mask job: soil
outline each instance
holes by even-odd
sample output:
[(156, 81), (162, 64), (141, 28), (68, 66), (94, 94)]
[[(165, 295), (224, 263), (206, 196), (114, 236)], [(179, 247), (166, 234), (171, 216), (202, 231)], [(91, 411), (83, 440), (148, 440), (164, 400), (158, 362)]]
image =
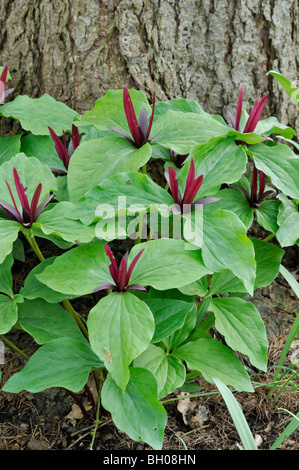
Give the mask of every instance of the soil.
[[(87, 410), (84, 417), (71, 395), (64, 389), (53, 388), (34, 394), (25, 391), (16, 395), (0, 392), (0, 450), (89, 450), (92, 440), (92, 432), (94, 428), (94, 412), (90, 405), (90, 399), (83, 389), (79, 395)], [(269, 343), (269, 367), (265, 374), (251, 368), (251, 373), (261, 386), (256, 388), (254, 393), (236, 393), (235, 397), (239, 401), (259, 449), (267, 451), (283, 431), (292, 418), (286, 410), (294, 414), (298, 414), (299, 394), (299, 381), (295, 382), (281, 394), (279, 401), (275, 403), (275, 396), (268, 398), (269, 384), (271, 383), (276, 365), (279, 359), (292, 323), (298, 311), (298, 299), (280, 274), (269, 287), (256, 290), (252, 300), (259, 311), (266, 325)], [(227, 408), (222, 398), (210, 384), (200, 381), (202, 397), (178, 399), (181, 392), (176, 391), (166, 399), (177, 398), (165, 405), (168, 415), (163, 450), (242, 450), (242, 444)], [(94, 450), (126, 451), (151, 449), (147, 444), (134, 442), (125, 434), (115, 427), (108, 413), (102, 410), (99, 426), (96, 433), (93, 445)], [(8, 348), (5, 348), (5, 363), (2, 367), (2, 385), (16, 372), (24, 366), (26, 360)], [(26, 253), (28, 265), (17, 261), (14, 266), (15, 293), (22, 284), (28, 272), (36, 263), (35, 255), (29, 249)], [(6, 337), (12, 341), (28, 355), (33, 354), (37, 347), (28, 334), (20, 330), (14, 329)], [(287, 250), (284, 262), (295, 276), (299, 279), (299, 251), (297, 247)], [(299, 428), (278, 448), (281, 450), (299, 450)], [(95, 300), (91, 295), (76, 301), (82, 303), (79, 310), (87, 315)], [(251, 367), (244, 356), (240, 358), (247, 367)], [(290, 354), (295, 351), (291, 350), (285, 364), (290, 363)]]

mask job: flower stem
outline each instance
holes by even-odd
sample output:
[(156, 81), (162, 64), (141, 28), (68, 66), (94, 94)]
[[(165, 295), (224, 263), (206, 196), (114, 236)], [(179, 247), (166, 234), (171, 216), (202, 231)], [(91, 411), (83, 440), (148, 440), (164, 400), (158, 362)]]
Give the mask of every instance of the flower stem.
[(267, 242), (273, 239), (274, 237), (275, 239), (275, 233), (274, 235), (273, 233), (269, 235), (262, 240), (262, 241)]
[(28, 236), (24, 231), (23, 233), (26, 239), (37, 256), (41, 262), (45, 260), (44, 256), (43, 255), (40, 250), (33, 233), (32, 229), (30, 229), (28, 230), (29, 234)]
[(147, 173), (146, 164), (142, 166), (142, 170), (141, 168), (143, 174), (146, 174)]
[(27, 360), (29, 360), (29, 356), (28, 356), (21, 350), (10, 341), (3, 335), (1, 333), (0, 338), (3, 342), (4, 342), (13, 350), (19, 354), (24, 358)]

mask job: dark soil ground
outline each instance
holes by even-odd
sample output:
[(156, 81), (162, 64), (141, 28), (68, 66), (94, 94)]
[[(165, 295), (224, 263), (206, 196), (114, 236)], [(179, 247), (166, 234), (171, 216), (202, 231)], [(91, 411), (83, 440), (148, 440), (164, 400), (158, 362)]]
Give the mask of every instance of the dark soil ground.
[[(89, 399), (82, 390), (80, 396), (86, 406), (86, 417), (82, 415), (72, 396), (66, 390), (54, 388), (34, 394), (25, 391), (17, 395), (0, 392), (0, 450), (88, 450), (91, 444), (94, 427), (94, 413), (89, 404)], [(235, 395), (241, 406), (260, 450), (268, 450), (285, 428), (292, 418), (285, 410), (295, 414), (299, 412), (299, 381), (283, 392), (277, 404), (274, 403), (275, 395), (269, 400), (268, 393), (274, 372), (272, 366), (277, 364), (291, 326), (298, 311), (298, 299), (280, 275), (269, 287), (257, 290), (252, 300), (258, 309), (266, 325), (269, 342), (269, 367), (267, 373), (258, 373), (253, 379), (262, 385), (256, 388), (254, 393), (239, 393)], [(242, 450), (240, 439), (220, 393), (211, 394), (216, 388), (202, 381), (202, 397), (177, 399), (166, 404), (168, 416), (163, 450)], [(100, 424), (97, 430), (93, 446), (94, 450), (151, 450), (147, 444), (134, 442), (114, 426), (108, 413), (103, 410)], [(2, 384), (24, 365), (24, 359), (6, 347), (5, 352), (5, 363), (2, 367)], [(16, 344), (29, 356), (34, 352), (37, 346), (25, 332), (14, 329), (7, 337)], [(299, 279), (299, 249), (290, 248), (285, 256), (287, 267)], [(278, 448), (282, 450), (299, 450), (299, 429)], [(20, 287), (26, 275), (24, 264), (17, 261), (14, 270), (15, 286)], [(87, 314), (93, 299), (85, 298), (86, 305), (78, 305), (78, 310)], [(26, 270), (30, 271), (36, 262), (33, 254), (28, 250), (29, 261)], [(177, 398), (180, 392), (176, 392), (166, 399)], [(299, 343), (294, 343), (295, 348), (299, 349)], [(289, 354), (286, 364), (291, 360)], [(246, 358), (242, 358), (247, 366)]]

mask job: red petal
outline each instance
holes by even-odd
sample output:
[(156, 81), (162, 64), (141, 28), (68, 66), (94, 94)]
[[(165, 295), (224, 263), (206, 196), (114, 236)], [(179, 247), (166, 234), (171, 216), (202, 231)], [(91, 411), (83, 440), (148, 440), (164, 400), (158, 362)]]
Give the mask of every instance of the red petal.
[(123, 93), (123, 103), (128, 125), (131, 132), (133, 138), (137, 147), (140, 147), (142, 143), (141, 140), (140, 133), (136, 116), (131, 99), (128, 89), (124, 86)]
[(8, 66), (6, 65), (3, 70), (1, 74), (0, 81), (3, 82), (4, 86), (5, 89), (7, 78)]
[(36, 216), (36, 211), (38, 204), (42, 188), (42, 184), (40, 183), (37, 187), (34, 194), (31, 202), (30, 215), (30, 223), (32, 224), (36, 219), (35, 214)]
[(147, 133), (146, 139), (148, 139), (150, 135), (151, 130), (153, 121), (155, 106), (156, 96), (156, 92), (154, 92), (153, 99), (152, 108), (152, 112), (150, 117), (149, 122)]
[(80, 137), (78, 127), (73, 124), (72, 127), (72, 141), (74, 150), (79, 146), (80, 142)]
[(238, 131), (239, 131), (240, 124), (240, 120), (242, 111), (243, 93), (242, 87), (240, 85), (238, 100), (237, 112), (236, 117), (235, 129)]
[(255, 129), (258, 122), (260, 118), (268, 96), (264, 96), (260, 101), (257, 100), (251, 112), (246, 124), (245, 128), (243, 132), (245, 133), (254, 132)]
[(52, 139), (54, 142), (56, 151), (59, 157), (62, 161), (66, 169), (68, 168), (68, 166), (70, 158), (68, 152), (66, 148), (53, 130), (48, 126), (49, 131)]
[(123, 258), (120, 264), (120, 268), (119, 268), (117, 284), (120, 291), (123, 291), (126, 286), (126, 278), (127, 264), (125, 258)]
[(25, 189), (23, 185), (21, 184), (20, 179), (20, 178), (16, 169), (15, 167), (13, 170), (13, 172), (15, 184), (18, 194), (21, 204), (23, 209), (26, 209), (29, 213), (30, 209), (29, 202), (26, 194), (25, 193)]
[(118, 275), (118, 271), (119, 271), (117, 263), (111, 250), (108, 244), (106, 242), (105, 246), (105, 250), (106, 254), (109, 258), (111, 262), (111, 264), (109, 267), (110, 273), (115, 283), (117, 283)]
[(174, 199), (175, 203), (180, 204), (179, 198), (178, 181), (176, 177), (176, 173), (174, 169), (170, 166), (168, 172), (169, 176), (170, 186), (171, 192)]
[(126, 278), (126, 285), (128, 285), (133, 270), (136, 265), (137, 262), (144, 251), (144, 249), (142, 249), (134, 258), (129, 267)]

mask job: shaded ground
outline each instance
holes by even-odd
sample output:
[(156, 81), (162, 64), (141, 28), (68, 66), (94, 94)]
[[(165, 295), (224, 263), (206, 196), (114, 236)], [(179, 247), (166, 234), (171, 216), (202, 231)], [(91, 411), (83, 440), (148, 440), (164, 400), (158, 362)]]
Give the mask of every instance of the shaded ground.
[[(35, 394), (24, 392), (17, 395), (0, 392), (0, 450), (88, 450), (91, 444), (94, 427), (93, 411), (86, 405), (87, 417), (80, 417), (80, 412), (73, 399), (66, 390), (54, 388)], [(280, 275), (270, 287), (257, 290), (252, 300), (258, 309), (266, 325), (269, 342), (269, 367), (267, 373), (255, 375), (257, 371), (251, 370), (254, 381), (261, 384), (253, 393), (239, 393), (235, 395), (240, 404), (253, 434), (260, 449), (268, 450), (291, 420), (290, 414), (277, 408), (283, 408), (294, 414), (298, 413), (299, 391), (288, 387), (282, 394), (277, 405), (272, 398), (268, 399), (267, 395), (274, 372), (273, 366), (278, 362), (290, 328), (298, 311), (298, 299), (281, 276)], [(202, 397), (192, 398), (190, 402), (181, 400), (172, 401), (166, 405), (168, 417), (163, 450), (236, 450), (241, 449), (240, 439), (224, 402), (219, 394), (211, 394), (215, 389), (209, 384), (203, 382)], [(151, 449), (146, 444), (134, 442), (116, 428), (111, 421), (109, 414), (103, 411), (92, 449), (101, 450), (134, 450)], [(24, 366), (24, 360), (6, 347), (5, 354), (6, 363), (2, 368), (2, 385), (14, 373)], [(7, 337), (21, 348), (29, 357), (37, 347), (25, 332), (13, 330)], [(288, 251), (286, 259), (289, 268), (297, 278), (299, 273), (298, 250), (293, 248)], [(297, 430), (279, 447), (283, 450), (299, 450), (299, 431)], [(15, 272), (15, 283), (20, 286), (26, 275), (23, 263), (16, 263)], [(34, 256), (26, 269), (30, 270), (35, 264)], [(88, 398), (82, 391), (81, 398), (88, 404)], [(166, 398), (177, 398), (178, 392)], [(241, 358), (247, 366), (246, 358)], [(289, 356), (285, 364), (291, 361)]]

